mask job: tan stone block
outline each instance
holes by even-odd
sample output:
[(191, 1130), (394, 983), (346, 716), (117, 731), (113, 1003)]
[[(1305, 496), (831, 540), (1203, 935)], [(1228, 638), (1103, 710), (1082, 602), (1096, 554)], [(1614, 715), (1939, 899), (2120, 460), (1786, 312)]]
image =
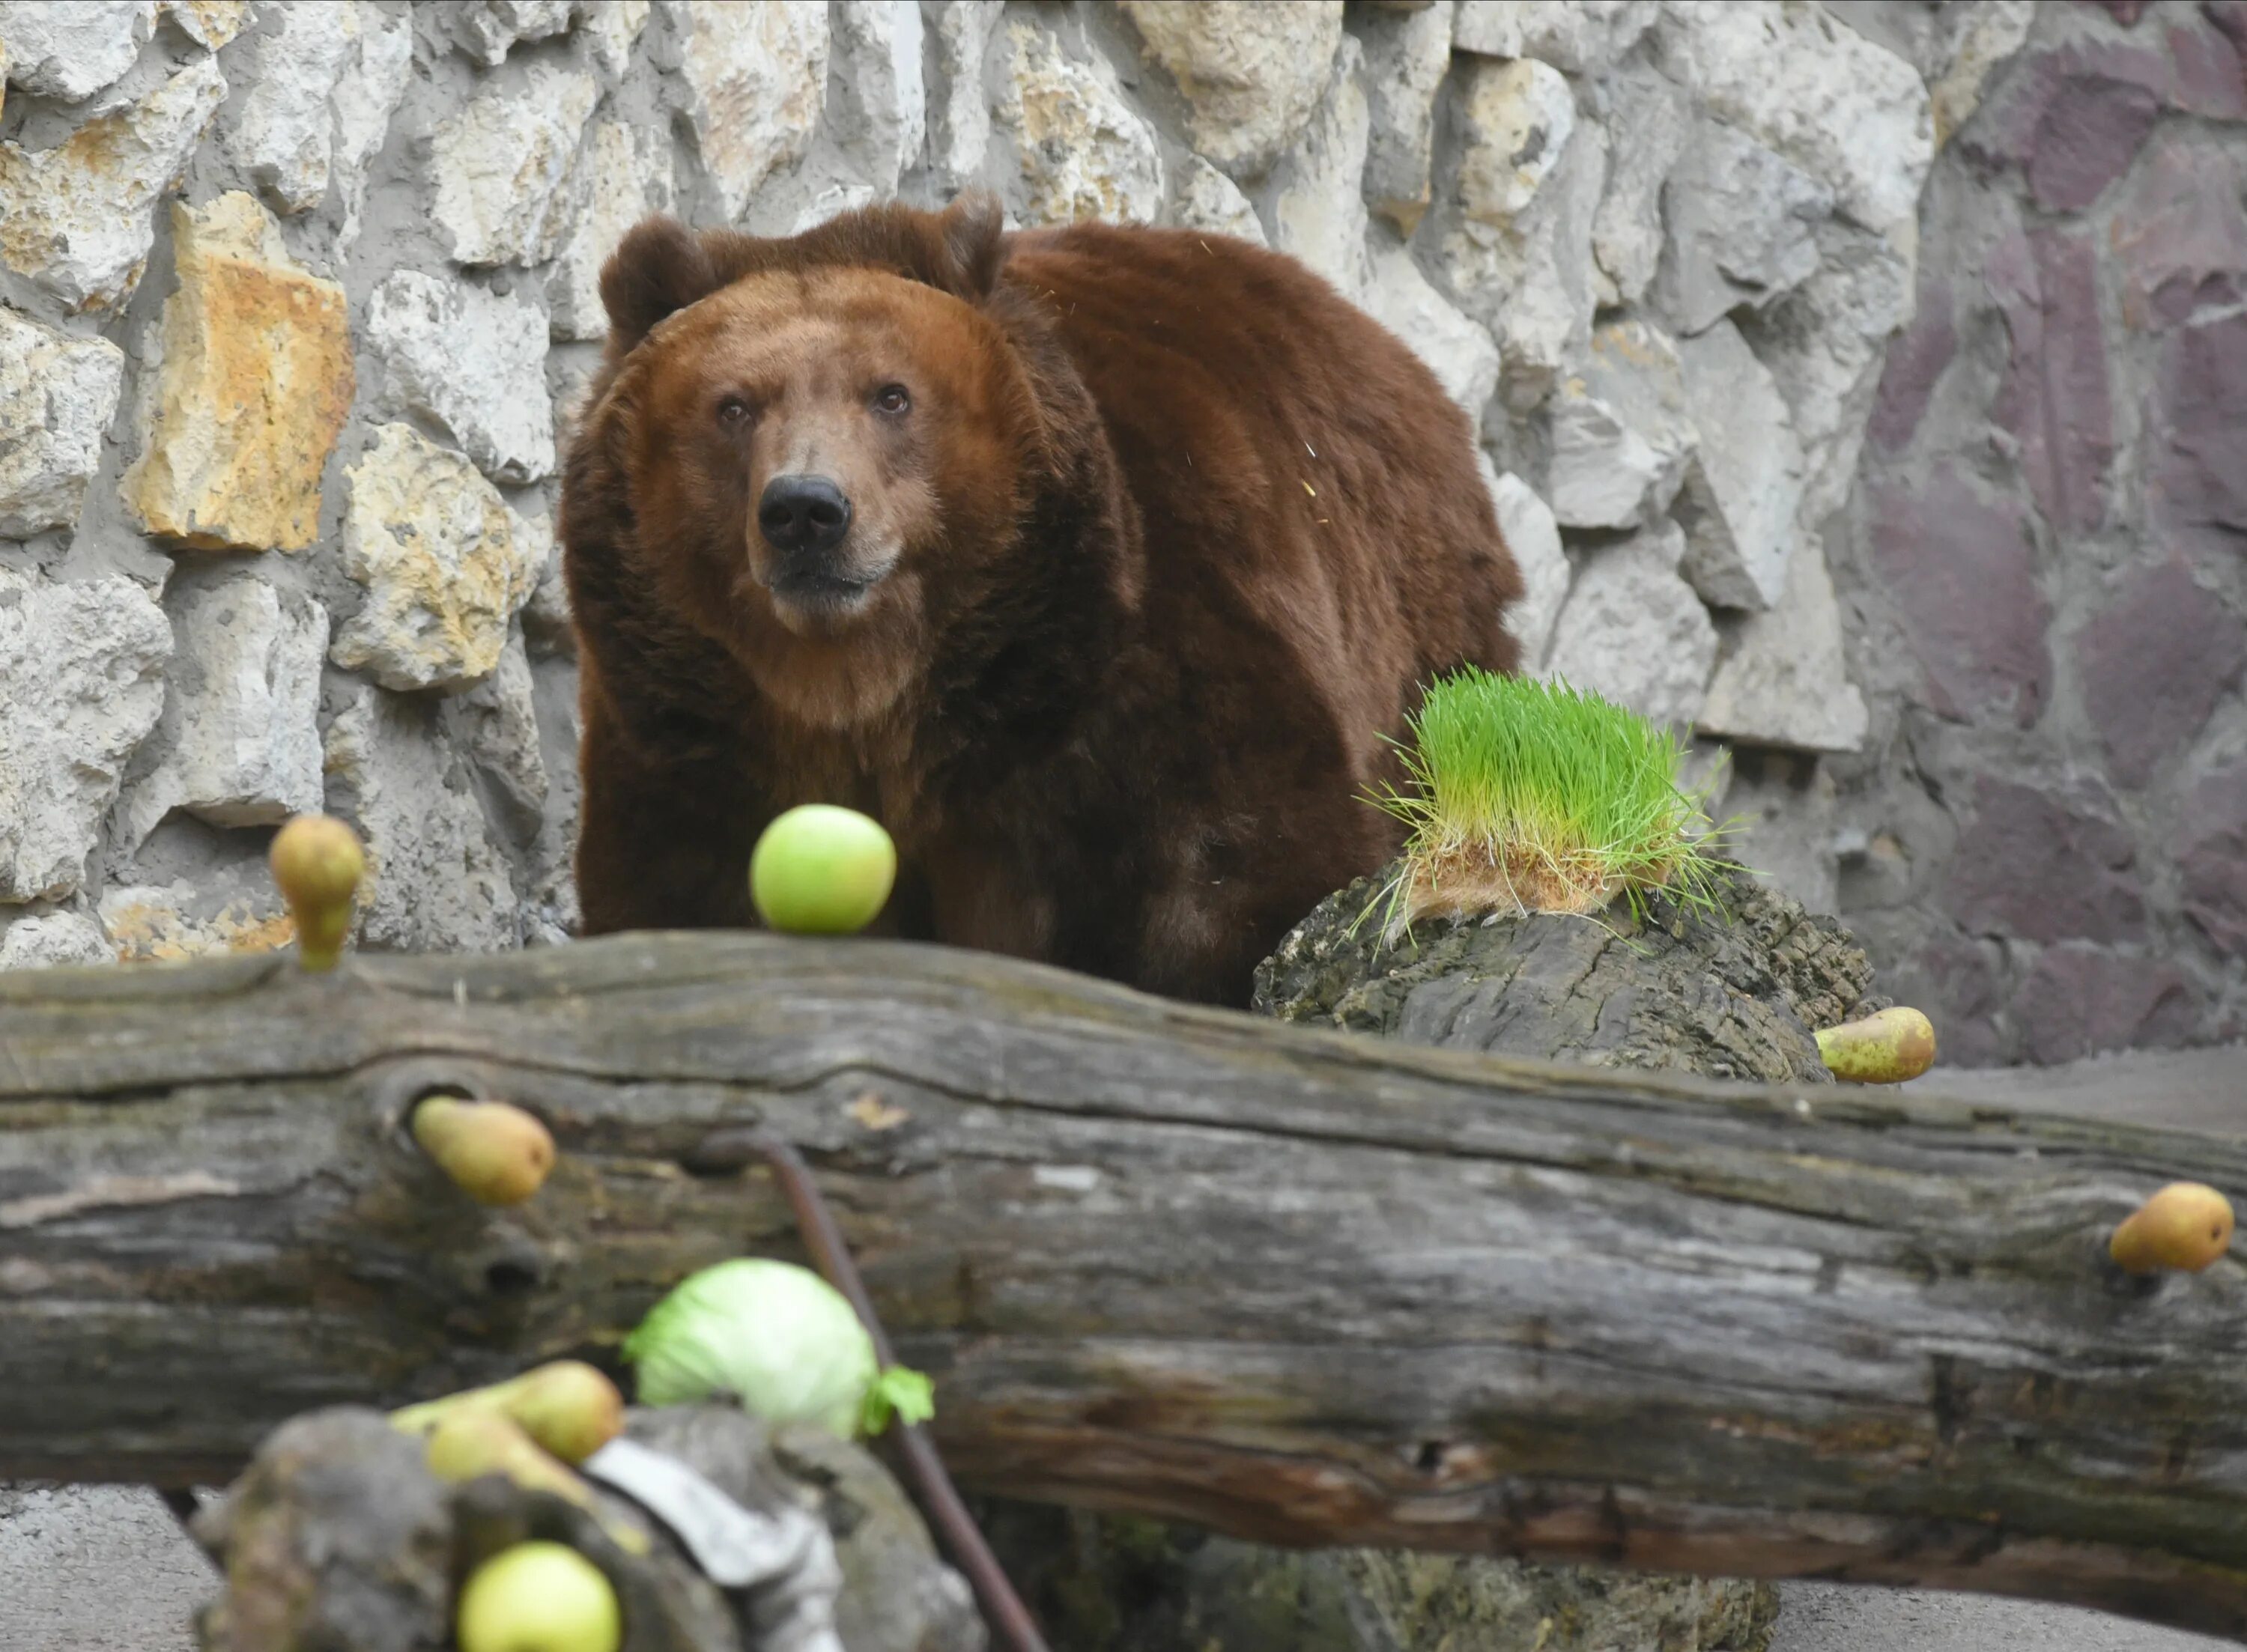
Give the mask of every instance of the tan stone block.
[(432, 443), (402, 423), (378, 427), (373, 446), (349, 472), (350, 499), (343, 523), (345, 571), (367, 590), (367, 601), (338, 632), (330, 657), (346, 669), (365, 670), (385, 687), (403, 692), (465, 687), (488, 675), (499, 663), (513, 619), (535, 590), (544, 548), (466, 457)]
[(166, 19), (201, 46), (215, 51), (227, 44), (240, 34), (249, 20), (249, 0), (162, 0), (161, 11)]
[(118, 961), (129, 964), (175, 961), (215, 954), (270, 952), (288, 945), (295, 938), (295, 924), (275, 891), (197, 886), (183, 882), (165, 885), (133, 885), (112, 889), (99, 903), (99, 918)]
[(194, 213), (176, 202), (172, 208), (179, 281), (162, 313), (162, 360), (141, 454), (123, 478), (125, 502), (151, 533), (202, 548), (296, 550), (310, 547), (318, 536), (322, 472), (352, 405), (356, 381), (346, 298), (340, 285), (309, 275), (290, 261), (271, 221), (252, 196), (235, 191)]

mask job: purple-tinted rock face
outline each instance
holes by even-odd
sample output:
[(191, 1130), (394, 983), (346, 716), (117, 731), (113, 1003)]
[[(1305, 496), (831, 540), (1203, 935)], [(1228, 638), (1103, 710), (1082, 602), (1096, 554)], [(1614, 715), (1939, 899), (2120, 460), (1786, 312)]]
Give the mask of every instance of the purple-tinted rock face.
[(2247, 955), (2247, 761), (2208, 775), (2191, 795), (2182, 822), (2178, 862), (2182, 877), (2182, 908), (2186, 917), (2221, 950), (2234, 956)]
[(2247, 317), (2236, 315), (2178, 330), (2170, 335), (2161, 359), (2148, 423), (2148, 502), (2156, 525), (2183, 544), (2237, 550), (2247, 531)]
[(2045, 635), (2050, 611), (2035, 580), (2029, 517), (2017, 502), (1985, 499), (1962, 472), (1943, 466), (1922, 488), (1900, 485), (1875, 500), (1871, 541), (1873, 566), (1905, 618), (1911, 646), (1923, 667), (1925, 703), (1943, 716), (1962, 720), (2006, 715), (2024, 727), (2034, 723), (2046, 699), (2051, 667)]
[(1984, 776), (1977, 784), (1972, 820), (1961, 835), (1945, 890), (1947, 906), (1969, 932), (2050, 942), (2069, 939), (2121, 941), (2141, 938), (2145, 919), (2129, 836), (2085, 795), (2066, 796)]
[(2101, 515), (2101, 486), (2114, 450), (2105, 347), (2100, 322), (2094, 251), (2088, 240), (2058, 229), (2008, 236), (1991, 251), (1984, 278), (2005, 315), (2011, 342), (2010, 367), (1991, 409), (1993, 418), (2019, 442), (2020, 464), (2041, 513), (2057, 527), (2077, 529), (2096, 526)]
[(2094, 0), (2032, 8), (2026, 45), (1990, 75), (1979, 106), (1937, 154), (1923, 208), (1916, 316), (1891, 345), (1863, 449), (1849, 536), (1827, 547), (1844, 614), (1862, 618), (1851, 657), (1886, 747), (1839, 775), (1841, 815), (1875, 834), (1940, 809), (1957, 831), (1920, 829), (1909, 881), (1862, 877), (1847, 884), (1844, 917), (1863, 924), (1890, 990), (1923, 994), (1949, 1062), (2066, 1061), (2102, 1049), (2247, 1034), (2236, 961), (2247, 954), (2247, 0)]
[(2190, 984), (2174, 965), (2085, 945), (2071, 945), (2046, 949), (2026, 976), (2011, 1003), (2012, 1016), (2026, 1059), (2046, 1065), (2075, 1060), (2100, 1052), (2129, 1048), (2174, 1046), (2187, 1038), (2199, 1014)]
[(2175, 106), (2190, 113), (2219, 119), (2238, 119), (2247, 116), (2247, 82), (2236, 39), (2230, 33), (2193, 18), (2167, 27), (2164, 36), (2174, 69), (2170, 96)]
[(2077, 633), (2075, 647), (2084, 708), (2108, 752), (2108, 775), (2126, 786), (2141, 786), (2163, 761), (2181, 750), (2204, 726), (2221, 696), (2237, 680), (2247, 660), (2247, 625), (2215, 593), (2198, 584), (2183, 563), (2173, 560), (2127, 577), (2107, 606)]
[(1907, 962), (1896, 985), (1909, 991), (1916, 974), (1933, 993), (1923, 1007), (1936, 1019), (1939, 1058), (1943, 1063), (1972, 1067), (1995, 1064), (2005, 1060), (2006, 1051), (1991, 1018), (2003, 1007), (1999, 979), (1982, 945), (1964, 938), (1938, 933), (1922, 945), (1916, 955)]
[(2085, 74), (2069, 79), (2039, 121), (2028, 167), (2028, 180), (2037, 205), (2052, 211), (2076, 210), (2090, 206), (2127, 167), (2159, 115), (2160, 99), (2150, 89), (2131, 81)]
[(2190, 135), (2158, 139), (2134, 191), (2118, 208), (2109, 233), (2123, 275), (2121, 310), (2130, 326), (2149, 331), (2180, 324), (2203, 310), (2236, 304), (2247, 287), (2247, 213), (2242, 213), (2243, 182), (2238, 166), (2228, 154), (2206, 139)]
[(1964, 148), (1988, 167), (2020, 168), (2038, 206), (2048, 211), (2076, 211), (2091, 205), (2125, 171), (2160, 115), (2174, 77), (2163, 58), (2137, 46), (2112, 41), (2080, 40), (2025, 57), (2005, 69), (1990, 111), (1961, 136)]
[(1957, 354), (1957, 339), (1948, 271), (1923, 262), (1920, 268), (1915, 312), (1909, 326), (1891, 343), (1868, 429), (1869, 440), (1882, 450), (1893, 453), (1904, 448), (1924, 415), (1940, 377)]
[(2203, 0), (2200, 9), (2202, 15), (2223, 36), (2243, 59), (2247, 59), (2247, 4), (2241, 0)]

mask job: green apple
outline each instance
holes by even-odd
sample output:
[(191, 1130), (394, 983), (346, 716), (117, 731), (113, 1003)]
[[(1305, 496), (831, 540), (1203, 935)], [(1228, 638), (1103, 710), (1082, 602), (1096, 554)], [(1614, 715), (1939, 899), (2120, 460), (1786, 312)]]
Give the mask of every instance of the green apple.
[(752, 854), (749, 874), (752, 898), (766, 923), (775, 931), (811, 934), (848, 934), (860, 930), (878, 915), (891, 890), (898, 865), (894, 843), (881, 824), (852, 809), (825, 804), (808, 804), (788, 809), (766, 827)]
[(577, 1550), (555, 1541), (529, 1541), (513, 1546), (488, 1560), (471, 1575), (461, 1595), (455, 1620), (459, 1652), (617, 1652), (622, 1639), (620, 1610), (613, 1588), (604, 1573)]

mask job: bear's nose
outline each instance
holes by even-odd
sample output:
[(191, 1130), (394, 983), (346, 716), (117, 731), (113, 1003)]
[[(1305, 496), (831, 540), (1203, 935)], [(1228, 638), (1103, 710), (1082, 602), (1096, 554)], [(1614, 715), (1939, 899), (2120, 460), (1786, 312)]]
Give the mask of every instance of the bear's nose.
[(763, 537), (776, 550), (787, 553), (824, 552), (842, 543), (851, 520), (850, 502), (832, 481), (819, 475), (798, 474), (774, 477), (762, 494), (757, 522)]

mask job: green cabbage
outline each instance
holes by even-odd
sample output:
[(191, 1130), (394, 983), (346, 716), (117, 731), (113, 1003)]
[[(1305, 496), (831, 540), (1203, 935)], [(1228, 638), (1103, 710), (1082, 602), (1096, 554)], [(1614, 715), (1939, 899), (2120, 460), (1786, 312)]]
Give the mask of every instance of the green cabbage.
[(692, 1403), (722, 1396), (735, 1397), (749, 1413), (772, 1424), (810, 1421), (846, 1439), (881, 1432), (894, 1414), (912, 1423), (932, 1416), (932, 1386), (925, 1376), (903, 1367), (878, 1369), (872, 1341), (848, 1301), (818, 1274), (792, 1264), (746, 1258), (714, 1266), (688, 1277), (653, 1307), (622, 1345), (622, 1357), (635, 1367), (638, 1399), (645, 1405)]

